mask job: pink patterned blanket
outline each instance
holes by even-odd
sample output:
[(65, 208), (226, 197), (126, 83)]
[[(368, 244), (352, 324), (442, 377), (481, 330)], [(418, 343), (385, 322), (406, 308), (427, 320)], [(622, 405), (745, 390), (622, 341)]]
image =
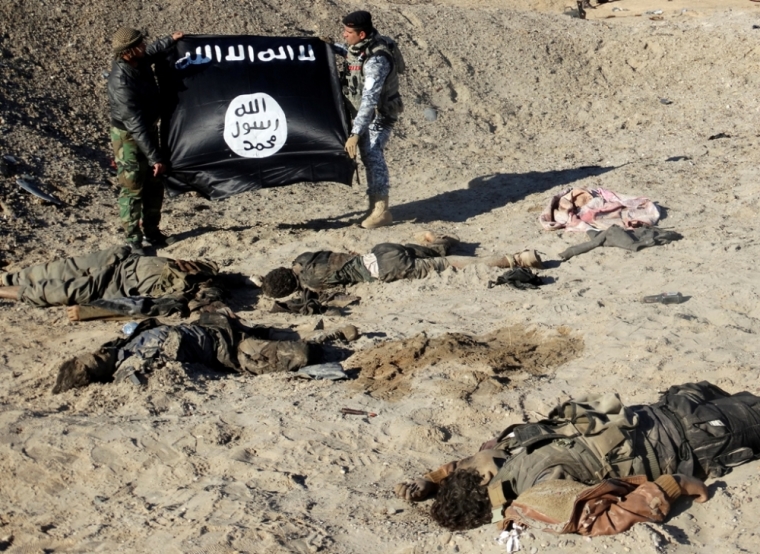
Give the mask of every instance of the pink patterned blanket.
[(551, 230), (565, 229), (569, 231), (579, 231), (584, 232), (591, 229), (604, 230), (615, 224), (627, 229), (656, 225), (660, 217), (659, 208), (648, 198), (622, 195), (603, 188), (589, 190), (585, 188), (572, 188), (567, 190), (552, 198), (550, 203), (540, 216), (539, 220), (544, 229)]

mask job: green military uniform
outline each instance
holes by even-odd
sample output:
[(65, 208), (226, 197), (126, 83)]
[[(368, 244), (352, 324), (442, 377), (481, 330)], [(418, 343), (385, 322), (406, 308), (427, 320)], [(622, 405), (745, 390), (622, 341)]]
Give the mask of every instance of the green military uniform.
[(19, 299), (36, 306), (69, 305), (87, 304), (96, 300), (134, 296), (148, 296), (157, 297), (187, 290), (200, 279), (216, 274), (217, 268), (213, 263), (193, 262), (195, 274), (180, 269), (175, 261), (168, 258), (132, 255), (128, 246), (120, 246), (82, 256), (64, 259), (38, 265), (16, 272), (0, 274), (0, 284), (4, 286), (20, 286)]
[[(154, 176), (147, 158), (140, 150), (137, 143), (128, 131), (111, 126), (110, 134), (117, 171), (117, 179), (121, 188), (118, 200), (119, 215), (128, 242), (140, 244), (143, 234), (142, 228), (146, 230), (146, 234), (157, 231), (159, 227), (164, 196), (164, 185), (162, 180)], [(153, 134), (156, 144), (158, 139), (153, 130)]]

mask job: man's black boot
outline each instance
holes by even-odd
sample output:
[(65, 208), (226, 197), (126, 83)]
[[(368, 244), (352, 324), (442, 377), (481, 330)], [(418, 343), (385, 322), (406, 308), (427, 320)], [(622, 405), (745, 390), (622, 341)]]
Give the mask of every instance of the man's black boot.
[(158, 230), (149, 233), (145, 231), (145, 238), (153, 247), (158, 248), (163, 248), (168, 246), (177, 242), (177, 238), (173, 236), (168, 236), (163, 234), (160, 230)]

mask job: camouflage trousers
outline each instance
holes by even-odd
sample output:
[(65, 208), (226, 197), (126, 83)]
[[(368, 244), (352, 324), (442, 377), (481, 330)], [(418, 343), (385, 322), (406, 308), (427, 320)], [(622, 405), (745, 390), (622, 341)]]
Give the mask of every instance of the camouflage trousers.
[(407, 244), (384, 243), (374, 246), (371, 253), (376, 257), (378, 268), (378, 280), (385, 282), (390, 282), (405, 279), (422, 279), (433, 273), (441, 272), (452, 265), (446, 258), (447, 250), (443, 244), (436, 244), (428, 246), (423, 246), (415, 244)]
[(153, 176), (152, 168), (128, 131), (112, 127), (110, 132), (117, 172), (117, 178), (121, 188), (118, 202), (119, 214), (125, 233), (127, 242), (141, 244), (144, 232), (148, 235), (158, 232), (164, 193), (164, 185), (162, 180)]
[(384, 156), (384, 149), (391, 135), (392, 127), (388, 125), (384, 125), (376, 120), (370, 124), (369, 129), (360, 136), (358, 146), (362, 161), (366, 169), (367, 191), (369, 195), (384, 197), (389, 195), (390, 182), (388, 168)]

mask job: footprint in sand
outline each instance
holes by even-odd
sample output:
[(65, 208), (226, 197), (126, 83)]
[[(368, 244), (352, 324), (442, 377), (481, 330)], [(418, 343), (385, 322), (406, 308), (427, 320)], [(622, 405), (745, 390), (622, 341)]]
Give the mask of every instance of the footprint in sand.
[(154, 454), (164, 463), (169, 465), (174, 463), (181, 459), (182, 457), (179, 453), (166, 443), (157, 440), (151, 437), (142, 437), (139, 442), (145, 450)]

